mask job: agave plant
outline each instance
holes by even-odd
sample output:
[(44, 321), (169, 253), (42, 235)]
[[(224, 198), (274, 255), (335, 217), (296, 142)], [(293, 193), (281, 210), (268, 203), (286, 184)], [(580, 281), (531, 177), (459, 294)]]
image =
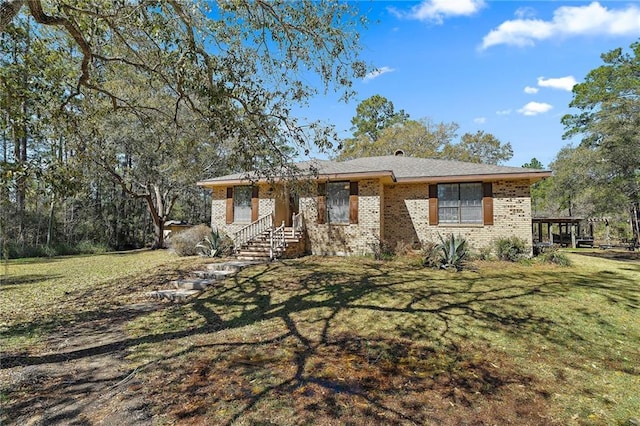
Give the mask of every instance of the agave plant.
[(224, 234), (221, 234), (217, 228), (214, 230), (212, 230), (211, 234), (207, 236), (195, 246), (198, 250), (200, 255), (206, 257), (219, 257), (230, 247)]
[(438, 246), (441, 256), (441, 267), (444, 269), (452, 269), (461, 270), (463, 266), (463, 262), (465, 261), (469, 254), (468, 246), (467, 242), (464, 238), (450, 234), (446, 241), (439, 233), (439, 237), (441, 242)]

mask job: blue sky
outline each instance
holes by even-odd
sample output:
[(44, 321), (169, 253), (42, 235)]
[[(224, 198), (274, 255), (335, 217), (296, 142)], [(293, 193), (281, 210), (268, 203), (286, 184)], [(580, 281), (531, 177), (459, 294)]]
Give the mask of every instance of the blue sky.
[(319, 96), (302, 112), (307, 119), (318, 119), (335, 125), (341, 137), (350, 137), (351, 119), (359, 102), (377, 93), (393, 102), (396, 110), (403, 109), (414, 119), (428, 117), (436, 122), (456, 122), (460, 127), (458, 135), (483, 130), (512, 145), (515, 155), (506, 165), (520, 166), (535, 157), (547, 167), (562, 147), (570, 142), (562, 139), (563, 129), (560, 120), (563, 115), (572, 111), (568, 106), (572, 98), (571, 87), (577, 82), (581, 82), (589, 71), (603, 64), (599, 55), (618, 47), (628, 48), (631, 43), (640, 39), (640, 2), (618, 1), (585, 2), (581, 1), (528, 1), (428, 0), (421, 2), (399, 1), (358, 2), (356, 6), (368, 15), (371, 24), (362, 34), (363, 58), (379, 70), (354, 86), (359, 95), (347, 105), (330, 96)]

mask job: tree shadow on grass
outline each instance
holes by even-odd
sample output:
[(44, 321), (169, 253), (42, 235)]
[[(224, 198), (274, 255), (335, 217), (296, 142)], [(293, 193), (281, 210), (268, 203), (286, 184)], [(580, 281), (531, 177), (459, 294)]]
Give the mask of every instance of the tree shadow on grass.
[(624, 250), (599, 250), (597, 251), (587, 251), (573, 252), (577, 255), (600, 258), (605, 259), (617, 261), (628, 262), (637, 262), (638, 269), (640, 266), (640, 251)]
[[(403, 279), (402, 275), (372, 270), (365, 276), (347, 278), (324, 271), (307, 275), (300, 282), (300, 288), (282, 301), (276, 303), (270, 295), (274, 287), (260, 287), (269, 284), (247, 278), (243, 284), (252, 283), (253, 288), (240, 294), (226, 293), (224, 298), (214, 294), (197, 302), (202, 304), (200, 311), (210, 309), (214, 311), (240, 303), (244, 307), (233, 321), (234, 326), (241, 327), (272, 319), (280, 319), (288, 332), (280, 338), (293, 338), (303, 349), (296, 352), (293, 362), (295, 369), (288, 377), (250, 397), (240, 398), (247, 405), (228, 420), (229, 424), (256, 410), (271, 395), (285, 394), (310, 385), (322, 388), (330, 394), (349, 394), (362, 400), (377, 413), (381, 410), (399, 421), (423, 422), (427, 419), (422, 412), (398, 411), (393, 404), (384, 404), (385, 396), (375, 396), (382, 382), (371, 388), (363, 387), (361, 382), (346, 384), (336, 377), (328, 378), (309, 373), (309, 365), (331, 345), (333, 323), (340, 313), (348, 310), (367, 311), (380, 315), (401, 315), (409, 320), (397, 325), (395, 337), (363, 336), (352, 333), (338, 345), (340, 357), (350, 354), (345, 348), (355, 341), (380, 342), (384, 347), (402, 338), (400, 345), (410, 346), (417, 342), (438, 342), (427, 346), (433, 351), (426, 358), (433, 358), (444, 349), (445, 357), (454, 355), (450, 361), (448, 389), (443, 395), (470, 404), (477, 392), (486, 397), (517, 385), (530, 387), (534, 379), (517, 371), (493, 347), (476, 348), (465, 343), (466, 334), (459, 322), (476, 322), (483, 328), (519, 336), (522, 340), (529, 336), (561, 346), (588, 345), (594, 342), (588, 331), (574, 330), (570, 321), (563, 322), (536, 311), (536, 301), (559, 298), (579, 287), (600, 295), (609, 303), (622, 305), (627, 310), (637, 310), (637, 283), (621, 275), (604, 273), (592, 275), (558, 271), (552, 278), (537, 282), (534, 276), (520, 284), (512, 284), (486, 289), (479, 284), (482, 278), (465, 278), (458, 280), (463, 284), (452, 289), (437, 283), (408, 291), (412, 294), (402, 295), (402, 286), (411, 283), (411, 278)], [(549, 394), (540, 386), (524, 397), (531, 411), (523, 413), (521, 408), (511, 411), (539, 420)], [(301, 332), (299, 315), (317, 309), (325, 309), (322, 331), (311, 336)], [(387, 293), (398, 299), (407, 298), (407, 304), (390, 303), (382, 304), (362, 302), (379, 293)], [(500, 360), (501, 370), (493, 369), (488, 362), (468, 361), (485, 355), (490, 351)], [(516, 282), (511, 274), (493, 277), (507, 283)], [(402, 356), (389, 355), (391, 365), (401, 364)], [(462, 371), (471, 371), (477, 380), (468, 380)], [(443, 377), (430, 371), (431, 377)], [(601, 342), (602, 349), (609, 343)], [(453, 278), (446, 281), (459, 281)]]
[(23, 275), (16, 276), (12, 275), (4, 276), (0, 275), (0, 291), (5, 291), (10, 290), (17, 286), (24, 285), (32, 284), (36, 285), (41, 283), (44, 281), (61, 278), (61, 275), (33, 274)]
[[(312, 259), (254, 267), (212, 289), (183, 306), (190, 307), (205, 321), (201, 326), (135, 337), (58, 354), (17, 356), (2, 361), (2, 367), (54, 363), (135, 349), (139, 345), (161, 345), (166, 355), (155, 361), (162, 375), (150, 374), (151, 389), (147, 391), (158, 412), (167, 412), (176, 418), (196, 422), (214, 416), (217, 423), (252, 422), (281, 411), (296, 415), (288, 423), (327, 422), (441, 423), (450, 424), (469, 421), (506, 422), (519, 421), (542, 422), (548, 407), (548, 394), (543, 383), (518, 369), (509, 357), (489, 343), (469, 338), (464, 325), (567, 346), (592, 343), (592, 339), (570, 325), (536, 311), (537, 302), (560, 298), (580, 287), (602, 296), (605, 301), (632, 311), (638, 309), (637, 283), (616, 273), (583, 274), (558, 270), (554, 275), (530, 273), (492, 273), (491, 279), (504, 285), (485, 285), (483, 275), (436, 275), (430, 280), (427, 271), (396, 271), (383, 264), (365, 261), (352, 271)], [(131, 312), (118, 319), (126, 324), (147, 312)], [(367, 320), (373, 329), (388, 321), (386, 328), (367, 332)], [(189, 338), (190, 344), (182, 347), (182, 338)]]

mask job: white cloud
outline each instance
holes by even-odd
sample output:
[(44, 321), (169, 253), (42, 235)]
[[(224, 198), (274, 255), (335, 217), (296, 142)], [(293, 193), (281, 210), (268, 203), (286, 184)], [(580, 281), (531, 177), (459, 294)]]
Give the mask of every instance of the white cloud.
[(536, 14), (536, 10), (530, 7), (520, 7), (514, 13), (517, 18), (522, 19), (529, 18), (533, 18)]
[(478, 117), (473, 119), (474, 123), (479, 124), (484, 124), (486, 121), (486, 117)]
[(517, 111), (519, 113), (526, 116), (533, 116), (547, 112), (553, 108), (551, 104), (545, 103), (534, 102), (530, 102)]
[(544, 77), (539, 77), (537, 81), (540, 87), (546, 87), (568, 91), (571, 91), (577, 82), (573, 76), (565, 76), (567, 77), (545, 79)]
[(367, 74), (363, 79), (364, 82), (367, 82), (379, 77), (384, 74), (393, 72), (396, 70), (392, 68), (387, 66), (383, 66), (383, 67), (377, 69)]
[(485, 0), (423, 0), (419, 5), (412, 7), (409, 12), (404, 12), (394, 8), (389, 8), (390, 12), (401, 18), (413, 19), (423, 21), (429, 21), (441, 24), (445, 18), (457, 16), (469, 16), (478, 12), (485, 4)]
[(486, 49), (494, 45), (507, 44), (521, 47), (534, 45), (538, 41), (560, 36), (601, 35), (628, 35), (635, 36), (640, 35), (640, 8), (634, 5), (629, 5), (625, 8), (617, 9), (610, 9), (597, 2), (584, 6), (564, 6), (556, 9), (550, 21), (522, 18), (505, 21), (496, 28), (490, 31), (483, 39), (481, 48)]
[(535, 87), (527, 86), (524, 88), (524, 92), (527, 94), (534, 94), (538, 93), (539, 89)]
[(511, 109), (505, 109), (507, 110), (502, 110), (496, 111), (496, 114), (500, 116), (503, 116), (510, 115), (512, 111)]

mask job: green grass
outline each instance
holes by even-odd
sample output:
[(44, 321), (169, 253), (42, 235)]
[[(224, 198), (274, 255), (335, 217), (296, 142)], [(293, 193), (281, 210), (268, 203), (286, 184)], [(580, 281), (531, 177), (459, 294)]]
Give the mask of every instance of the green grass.
[(24, 351), (38, 345), (49, 332), (73, 322), (104, 315), (118, 306), (140, 300), (141, 280), (146, 287), (154, 284), (154, 279), (159, 284), (163, 283), (162, 279), (173, 273), (177, 265), (197, 261), (177, 258), (166, 251), (136, 251), (94, 255), (51, 258), (32, 258), (4, 261), (0, 265), (0, 333), (3, 343), (3, 351)]
[[(457, 273), (419, 268), (414, 258), (383, 262), (360, 258), (306, 258), (252, 267), (182, 305), (166, 305), (164, 309), (141, 313), (127, 320), (128, 361), (143, 374), (145, 397), (153, 407), (156, 423), (321, 424), (458, 424), (462, 423), (616, 425), (640, 416), (640, 260), (609, 260), (569, 253), (573, 266), (476, 262), (474, 270)], [(86, 304), (91, 312), (138, 299), (114, 299), (110, 292), (91, 293), (90, 289), (123, 286), (123, 279), (143, 283), (145, 289), (170, 274), (170, 267), (188, 269), (198, 263), (171, 263), (168, 270), (156, 267), (171, 259), (164, 253), (131, 254), (130, 273), (125, 275), (124, 266), (109, 267), (96, 278), (82, 278), (84, 269), (71, 266), (75, 258), (57, 269), (38, 263), (21, 263), (9, 276), (15, 283), (1, 292), (2, 322), (15, 342), (20, 330), (37, 330), (41, 339), (48, 331), (30, 316), (40, 310), (51, 312), (48, 320), (81, 321)], [(22, 306), (20, 316), (5, 315), (4, 306), (18, 294), (32, 294), (39, 308)], [(63, 312), (50, 307), (64, 300), (72, 279), (76, 293)], [(98, 264), (125, 260), (105, 256)], [(38, 291), (44, 281), (53, 288)], [(75, 306), (82, 296), (85, 305)]]

